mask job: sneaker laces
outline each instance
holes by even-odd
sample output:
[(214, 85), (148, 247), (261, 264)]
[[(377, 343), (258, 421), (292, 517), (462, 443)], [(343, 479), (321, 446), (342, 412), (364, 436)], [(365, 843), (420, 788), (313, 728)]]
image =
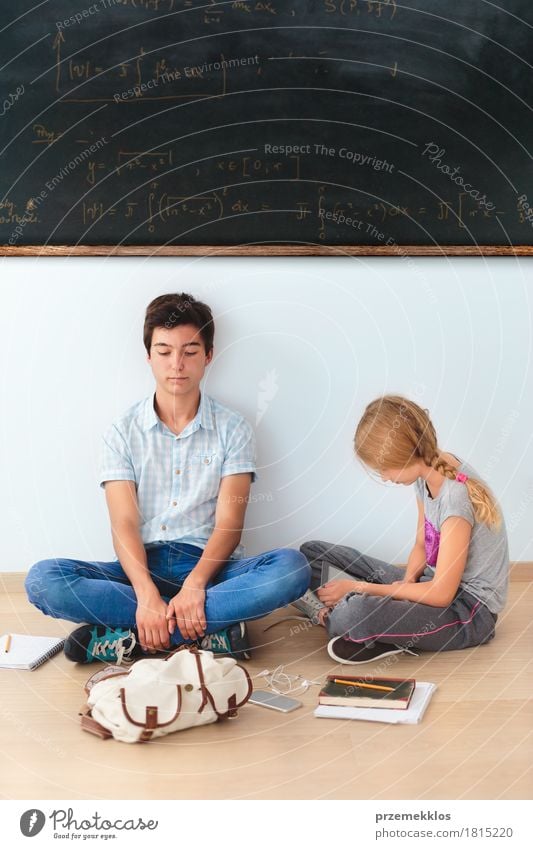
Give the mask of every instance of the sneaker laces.
[(298, 601), (301, 601), (313, 607), (317, 611), (321, 609), (325, 606), (318, 598), (312, 590), (308, 589), (304, 594)]
[[(101, 655), (105, 655), (109, 651), (114, 651), (116, 656), (116, 661), (117, 665), (129, 664), (133, 662), (132, 653), (137, 641), (134, 633), (130, 632), (128, 636), (119, 637), (113, 640), (108, 639), (97, 641), (92, 648), (93, 655), (97, 658)], [(128, 639), (130, 642), (129, 646), (123, 645)], [(105, 656), (103, 659), (107, 659)]]
[(302, 597), (291, 603), (298, 609), (305, 613), (305, 618), (309, 619), (315, 625), (319, 624), (319, 612), (326, 606), (318, 598), (312, 590), (308, 589)]
[(217, 649), (227, 650), (228, 648), (227, 642), (224, 635), (219, 633), (213, 633), (206, 636), (202, 642), (202, 647), (206, 650), (210, 650)]

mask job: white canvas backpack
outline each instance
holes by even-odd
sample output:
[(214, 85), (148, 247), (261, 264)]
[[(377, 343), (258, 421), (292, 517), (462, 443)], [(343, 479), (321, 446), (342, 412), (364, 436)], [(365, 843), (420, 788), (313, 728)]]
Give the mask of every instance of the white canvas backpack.
[(200, 650), (194, 646), (182, 646), (164, 659), (142, 659), (133, 663), (129, 669), (119, 666), (108, 666), (93, 675), (86, 683), (87, 702), (80, 711), (82, 728), (104, 739), (111, 737), (123, 742), (146, 742), (157, 737), (194, 726), (215, 722), (220, 718), (236, 717), (238, 708), (247, 702), (252, 692), (252, 683), (246, 670), (230, 657), (215, 658), (212, 652)]

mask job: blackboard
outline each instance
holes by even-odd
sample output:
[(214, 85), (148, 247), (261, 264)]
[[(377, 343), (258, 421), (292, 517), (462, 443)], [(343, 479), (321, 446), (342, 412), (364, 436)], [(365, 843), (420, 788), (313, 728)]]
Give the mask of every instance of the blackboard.
[(484, 0), (241, 0), (232, 3), (183, 0), (55, 0), (38, 2), (1, 0), (0, 191), (0, 242), (3, 254), (72, 252), (189, 253), (208, 251), (279, 253), (357, 252), (384, 253), (533, 253), (532, 103), (533, 11), (531, 0), (508, 0), (500, 5)]

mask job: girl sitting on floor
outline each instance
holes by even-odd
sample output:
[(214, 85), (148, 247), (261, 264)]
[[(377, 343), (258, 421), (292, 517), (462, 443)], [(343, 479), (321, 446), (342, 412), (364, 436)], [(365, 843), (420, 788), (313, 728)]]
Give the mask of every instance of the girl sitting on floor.
[[(416, 540), (405, 569), (383, 562), (351, 548), (318, 541), (307, 542), (301, 548), (314, 570), (310, 590), (316, 590), (320, 605), (317, 619), (329, 632), (328, 652), (337, 662), (355, 664), (410, 650), (439, 651), (461, 649), (486, 643), (494, 637), (496, 620), (506, 602), (509, 574), (509, 560), (506, 530), (498, 505), (486, 485), (469, 464), (438, 447), (436, 434), (427, 412), (406, 398), (390, 395), (377, 399), (368, 405), (357, 427), (354, 444), (357, 457), (385, 481), (414, 486), (418, 509), (418, 522)], [(325, 565), (343, 571), (347, 578), (329, 580), (321, 586)]]

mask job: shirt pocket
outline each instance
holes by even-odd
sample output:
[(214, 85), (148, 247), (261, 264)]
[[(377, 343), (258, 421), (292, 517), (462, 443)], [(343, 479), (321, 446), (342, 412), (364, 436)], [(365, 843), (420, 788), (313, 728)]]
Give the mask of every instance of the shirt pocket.
[(212, 471), (217, 464), (217, 451), (203, 451), (201, 452), (195, 452), (191, 455), (190, 460), (191, 465), (197, 470), (199, 471), (199, 467), (206, 467), (208, 471)]
[(191, 479), (198, 488), (197, 496), (200, 501), (206, 501), (217, 497), (219, 491), (221, 476), (221, 458), (217, 451), (209, 450), (193, 452), (189, 459), (190, 466), (189, 468)]

